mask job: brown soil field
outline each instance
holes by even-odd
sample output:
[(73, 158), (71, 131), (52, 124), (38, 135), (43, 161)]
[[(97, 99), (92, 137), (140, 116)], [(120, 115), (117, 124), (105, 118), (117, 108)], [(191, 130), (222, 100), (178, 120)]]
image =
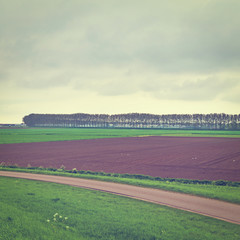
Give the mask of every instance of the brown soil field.
[(8, 165), (13, 164), (26, 167), (29, 163), (32, 166), (53, 167), (58, 168), (63, 164), (68, 169), (72, 169), (110, 172), (115, 173), (144, 174), (145, 175), (174, 178), (218, 180), (240, 181), (240, 139), (226, 138), (170, 137), (134, 137), (130, 138), (99, 139), (53, 142), (6, 144), (0, 144), (0, 163), (3, 162)]

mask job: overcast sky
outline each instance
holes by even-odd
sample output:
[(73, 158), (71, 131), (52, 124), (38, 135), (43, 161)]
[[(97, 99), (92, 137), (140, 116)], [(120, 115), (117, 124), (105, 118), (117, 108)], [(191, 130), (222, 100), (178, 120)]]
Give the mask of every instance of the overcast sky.
[(106, 113), (110, 114), (135, 112), (159, 114), (180, 113), (240, 113), (240, 0), (203, 0), (199, 1), (185, 0), (150, 0), (146, 1), (132, 0), (20, 0), (0, 0), (0, 123), (20, 123), (23, 116), (32, 113)]

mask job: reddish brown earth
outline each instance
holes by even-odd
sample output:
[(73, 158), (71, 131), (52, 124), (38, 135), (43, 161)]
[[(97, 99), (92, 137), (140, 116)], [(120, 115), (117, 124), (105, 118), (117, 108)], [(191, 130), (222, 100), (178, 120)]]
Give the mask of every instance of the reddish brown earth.
[(29, 164), (33, 166), (53, 167), (58, 168), (63, 164), (68, 169), (72, 169), (111, 172), (118, 173), (141, 174), (155, 176), (176, 178), (216, 180), (221, 179), (233, 181), (240, 181), (240, 139), (228, 138), (218, 138), (162, 137), (135, 137), (131, 138), (98, 139), (56, 142), (27, 143), (13, 144), (0, 144), (0, 163), (4, 162), (9, 165), (14, 164), (25, 167)]

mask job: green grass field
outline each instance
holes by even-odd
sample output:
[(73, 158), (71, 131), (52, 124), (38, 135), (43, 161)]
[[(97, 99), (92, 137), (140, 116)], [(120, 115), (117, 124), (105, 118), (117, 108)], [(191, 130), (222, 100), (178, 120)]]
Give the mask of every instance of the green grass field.
[(101, 192), (89, 190), (58, 184), (4, 177), (0, 177), (0, 220), (1, 224), (0, 233), (0, 239), (9, 240), (29, 240), (74, 239), (78, 240), (85, 239), (102, 239), (106, 240), (121, 239), (151, 240), (155, 239), (168, 240), (227, 240), (239, 240), (240, 236), (240, 230), (239, 225), (233, 224), (207, 217), (183, 211), (132, 199)]
[[(69, 173), (67, 172), (51, 171), (44, 169), (37, 169), (11, 168), (0, 166), (0, 170), (11, 171), (15, 171), (35, 173), (63, 176), (84, 178), (105, 181), (127, 184), (145, 187), (155, 188), (189, 194), (200, 196), (208, 198), (216, 199), (230, 202), (240, 204), (240, 186), (239, 182), (231, 182), (225, 181), (224, 184), (232, 184), (235, 186), (227, 185), (216, 185), (217, 183), (213, 181), (208, 181), (208, 184), (195, 183), (191, 183), (191, 180), (175, 179), (174, 183), (170, 178), (159, 181), (148, 179), (140, 179), (134, 178), (134, 175), (129, 175), (129, 177), (124, 177), (120, 174), (109, 174), (109, 176), (102, 176), (103, 173), (90, 172), (89, 174)], [(182, 180), (184, 182), (177, 182)]]
[(128, 137), (158, 136), (168, 136), (191, 137), (223, 137), (240, 138), (240, 131), (224, 131), (202, 130), (172, 130), (150, 129), (112, 129), (78, 128), (37, 128), (15, 129), (0, 129), (0, 144), (16, 143), (33, 142), (61, 141), (72, 140), (88, 139), (105, 138)]

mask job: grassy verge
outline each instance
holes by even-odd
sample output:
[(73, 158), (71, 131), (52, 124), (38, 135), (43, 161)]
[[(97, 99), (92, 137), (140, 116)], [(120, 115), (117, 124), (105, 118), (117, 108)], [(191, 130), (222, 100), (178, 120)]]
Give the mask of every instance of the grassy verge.
[(59, 141), (74, 140), (89, 139), (106, 138), (129, 137), (159, 136), (168, 136), (191, 137), (221, 137), (240, 138), (240, 131), (228, 131), (224, 130), (220, 131), (210, 130), (180, 130), (168, 129), (170, 130), (162, 129), (113, 129), (81, 128), (37, 128), (15, 129), (0, 129), (0, 144), (19, 143), (36, 142)]
[(178, 192), (200, 196), (215, 199), (236, 203), (240, 204), (240, 182), (220, 181), (199, 180), (179, 179), (153, 177), (149, 176), (141, 175), (119, 174), (113, 173), (96, 172), (86, 171), (77, 171), (76, 169), (70, 170), (59, 169), (49, 168), (48, 169), (31, 167), (32, 168), (21, 168), (14, 166), (1, 166), (0, 170), (26, 172), (52, 175), (65, 176), (93, 179), (97, 180), (114, 182), (133, 185), (160, 189)]
[(3, 177), (0, 177), (0, 194), (1, 198), (0, 211), (0, 221), (1, 225), (0, 232), (0, 239), (11, 240), (25, 240), (77, 239), (87, 239), (91, 240), (96, 239), (107, 239), (111, 240), (115, 239), (124, 240), (128, 239), (149, 240), (157, 239), (168, 240), (182, 240), (203, 239), (208, 240), (212, 239), (225, 240), (225, 239), (238, 240), (240, 235), (240, 229), (238, 225), (183, 211), (114, 195), (106, 193), (78, 188), (59, 184)]

